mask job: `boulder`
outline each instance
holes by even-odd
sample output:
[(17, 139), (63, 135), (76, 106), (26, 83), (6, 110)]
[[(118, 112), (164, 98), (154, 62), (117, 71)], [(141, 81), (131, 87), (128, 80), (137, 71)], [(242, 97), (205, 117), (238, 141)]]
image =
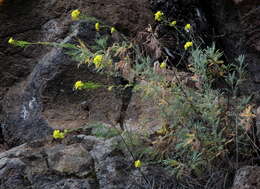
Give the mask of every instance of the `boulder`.
[(39, 189), (58, 189), (62, 188), (77, 189), (92, 189), (96, 187), (94, 167), (94, 162), (92, 157), (88, 151), (79, 143), (77, 143), (70, 145), (59, 144), (50, 140), (44, 140), (36, 142), (29, 143), (18, 146), (0, 154), (0, 188), (3, 189), (15, 188), (22, 189), (32, 188)]
[(154, 186), (159, 188), (163, 183), (166, 188), (175, 188), (175, 182), (163, 169), (144, 165), (141, 168), (142, 172), (133, 166), (133, 160), (129, 153), (122, 144), (121, 138), (117, 136), (110, 139), (99, 138), (82, 134), (77, 135), (70, 134), (63, 140), (51, 140), (51, 139), (35, 141), (18, 146), (0, 154), (0, 189), (14, 189), (12, 188), (24, 189), (96, 189), (94, 188), (108, 189), (128, 188), (139, 189), (141, 185), (144, 188), (151, 188), (151, 184), (155, 178), (158, 179)]
[(93, 160), (91, 156), (88, 151), (87, 152), (81, 144), (73, 144), (68, 146), (60, 145), (56, 146), (52, 148), (48, 149), (46, 153), (48, 157), (48, 166), (53, 170), (63, 174), (72, 175), (76, 176), (79, 178), (83, 178), (93, 174), (94, 164)]
[(24, 177), (25, 173), (26, 164), (23, 162), (18, 158), (10, 158), (12, 159), (6, 158), (1, 158), (0, 161), (0, 178), (1, 182), (0, 188), (13, 189), (11, 188), (23, 189), (30, 185), (30, 182)]

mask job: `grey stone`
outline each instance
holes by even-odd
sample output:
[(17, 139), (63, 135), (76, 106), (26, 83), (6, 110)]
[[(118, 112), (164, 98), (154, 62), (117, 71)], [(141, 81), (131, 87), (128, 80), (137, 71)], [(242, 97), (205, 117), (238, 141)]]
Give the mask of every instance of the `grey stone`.
[[(13, 93), (17, 93), (15, 98), (6, 98), (5, 103), (10, 105), (4, 108), (5, 120), (5, 127), (2, 128), (3, 136), (4, 134), (5, 142), (10, 146), (14, 146), (30, 141), (47, 137), (47, 136), (51, 135), (52, 130), (49, 126), (48, 122), (43, 118), (42, 113), (43, 106), (42, 103), (42, 94), (48, 82), (57, 76), (61, 72), (69, 68), (67, 66), (74, 66), (74, 63), (68, 55), (66, 55), (65, 50), (60, 48), (54, 48), (42, 58), (35, 67), (28, 78), (26, 84)], [(89, 41), (90, 42), (94, 40), (96, 34), (94, 30), (92, 30), (93, 26), (93, 23), (85, 22), (78, 22), (73, 25), (73, 32), (61, 42), (63, 43), (73, 43), (78, 38)]]
[(90, 152), (93, 157), (95, 161), (95, 169), (100, 188), (102, 189), (106, 189), (127, 188), (127, 184), (130, 179), (130, 172), (127, 171), (128, 161), (129, 163), (128, 158), (125, 158), (123, 152), (119, 149), (118, 149), (117, 145), (120, 141), (120, 137), (116, 137), (109, 139), (99, 143), (95, 146), (94, 147), (92, 151)]
[(80, 144), (73, 144), (68, 146), (61, 145), (55, 146), (52, 148), (47, 150), (46, 152), (48, 156), (48, 162), (49, 166), (51, 169), (66, 175), (74, 175), (78, 177), (86, 177), (94, 173), (94, 163), (92, 158), (88, 151), (86, 151), (84, 147)]
[(16, 158), (4, 158), (0, 159), (0, 188), (3, 189), (12, 189), (14, 188), (19, 189), (23, 189), (30, 185), (30, 183), (26, 178), (25, 173), (25, 169), (26, 165), (20, 159)]
[(83, 189), (89, 189), (96, 188), (96, 184), (94, 168), (94, 162), (89, 152), (80, 144), (65, 145), (53, 143), (51, 147), (50, 144), (47, 140), (43, 146), (31, 148), (26, 144), (14, 148), (6, 152), (0, 153), (0, 189), (35, 189)]

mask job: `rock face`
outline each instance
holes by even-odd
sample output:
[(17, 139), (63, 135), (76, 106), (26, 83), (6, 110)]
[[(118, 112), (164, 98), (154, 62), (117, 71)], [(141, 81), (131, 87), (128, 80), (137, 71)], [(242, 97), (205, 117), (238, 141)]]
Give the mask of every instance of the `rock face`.
[(92, 174), (93, 172), (93, 160), (90, 155), (82, 145), (78, 144), (74, 144), (69, 146), (59, 145), (54, 147), (47, 150), (46, 153), (48, 157), (48, 163), (49, 167), (52, 167), (52, 169), (60, 173), (77, 176), (79, 178), (83, 178), (88, 176)]
[(253, 0), (255, 1), (243, 0), (238, 6), (241, 13), (241, 23), (245, 36), (245, 45), (247, 60), (249, 70), (252, 74), (252, 78), (254, 82), (255, 84), (256, 82), (256, 89), (259, 90), (260, 88), (260, 78), (259, 74), (260, 68), (260, 34), (259, 30), (260, 24), (260, 11), (259, 7), (260, 5), (259, 1)]
[(121, 137), (117, 136), (110, 138), (105, 138), (88, 135), (86, 129), (68, 134), (63, 140), (54, 140), (50, 138), (43, 140), (39, 140), (24, 144), (11, 149), (0, 154), (0, 189), (11, 189), (15, 188), (22, 189), (96, 189), (123, 189), (127, 188), (136, 189), (149, 189), (153, 187), (158, 188), (162, 186), (167, 189), (178, 188), (176, 184), (176, 180), (171, 176), (161, 167), (152, 166), (143, 164), (140, 170), (134, 167), (133, 160), (131, 156), (122, 143)]
[(259, 176), (260, 172), (260, 167), (256, 166), (245, 166), (247, 167), (240, 168), (237, 172), (235, 176), (235, 177), (232, 189), (256, 189), (260, 188), (260, 180)]
[[(247, 85), (247, 92), (251, 94), (253, 89), (257, 93), (260, 87), (259, 84), (260, 80), (259, 73), (260, 68), (259, 63), (260, 59), (259, 24), (260, 16), (259, 1), (257, 0), (221, 0), (209, 1), (187, 0), (150, 0), (154, 11), (163, 10), (169, 18), (175, 20), (183, 26), (187, 23), (191, 23), (193, 28), (196, 36), (200, 35), (207, 44), (207, 45), (211, 45), (212, 41), (216, 42), (217, 47), (225, 53), (225, 63), (234, 63), (234, 60), (240, 55), (245, 55), (252, 82)], [(168, 49), (174, 49), (172, 45), (175, 37), (170, 38), (170, 44), (167, 43), (168, 38), (164, 39), (166, 47), (171, 47)], [(166, 31), (164, 36), (168, 36)]]
[[(149, 8), (148, 0), (134, 1), (118, 0), (111, 2), (109, 0), (92, 3), (92, 1), (85, 1), (80, 4), (76, 1), (29, 1), (25, 3), (20, 0), (14, 1), (6, 1), (0, 8), (0, 20), (4, 29), (0, 30), (0, 35), (2, 39), (0, 46), (0, 52), (3, 56), (0, 61), (1, 65), (0, 100), (0, 120), (7, 143), (12, 146), (34, 139), (49, 135), (51, 131), (50, 127), (55, 128), (78, 127), (92, 120), (112, 122), (118, 118), (122, 103), (115, 95), (103, 90), (92, 93), (75, 95), (71, 85), (77, 80), (90, 80), (108, 84), (112, 83), (110, 79), (87, 70), (78, 70), (74, 64), (64, 53), (61, 49), (54, 49), (38, 47), (18, 48), (7, 45), (8, 37), (12, 36), (16, 39), (36, 41), (70, 41), (73, 35), (77, 34), (71, 34), (70, 23), (68, 18), (72, 9), (79, 8), (82, 12), (102, 19), (106, 22), (117, 27), (120, 32), (127, 29), (134, 34), (139, 29), (144, 28), (148, 23), (152, 23), (152, 14)], [(205, 31), (210, 20), (217, 24), (219, 34), (226, 32), (231, 35), (219, 40), (223, 45), (232, 59), (242, 51), (229, 51), (229, 49), (235, 49), (238, 44), (233, 43), (244, 37), (235, 35), (235, 33), (243, 34), (243, 32), (237, 32), (242, 24), (234, 21), (237, 15), (237, 11), (228, 11), (228, 8), (235, 6), (230, 2), (225, 4), (220, 0), (209, 5), (219, 7), (220, 13), (216, 12), (210, 17), (197, 0), (186, 1), (150, 1), (154, 10), (161, 9), (171, 17), (180, 17), (186, 11), (187, 7), (193, 7), (182, 22), (191, 22), (195, 15), (197, 15), (193, 25), (199, 33)], [(242, 1), (237, 3), (239, 7), (245, 16), (242, 25), (249, 28), (258, 24), (254, 16), (258, 16), (255, 1)], [(257, 65), (259, 53), (258, 48), (258, 35), (256, 31), (249, 35), (247, 39), (255, 44), (247, 43), (247, 50), (251, 53), (254, 60), (250, 62), (250, 66)], [(80, 34), (89, 44), (91, 38), (95, 36), (92, 22), (91, 29), (87, 29), (88, 34)], [(137, 117), (130, 115), (139, 111), (140, 107), (134, 105), (127, 119)], [(247, 15), (246, 10), (254, 10)], [(33, 132), (38, 134), (30, 136)], [(30, 73), (28, 79), (24, 79)], [(67, 35), (71, 36), (64, 40)], [(17, 86), (12, 87), (15, 82)], [(250, 23), (250, 27), (245, 25)], [(222, 27), (224, 23), (226, 27)], [(139, 104), (134, 102), (131, 104)], [(185, 7), (179, 10), (180, 7)]]
[[(41, 115), (42, 107), (41, 95), (43, 90), (46, 85), (47, 81), (52, 79), (57, 74), (58, 70), (67, 65), (63, 64), (69, 64), (69, 58), (65, 56), (62, 49), (53, 49), (52, 51), (42, 58), (36, 66), (23, 86), (22, 86), (14, 92), (20, 95), (15, 96), (11, 93), (5, 98), (4, 102), (7, 106), (4, 107), (5, 119), (4, 127), (2, 128), (4, 137), (6, 138), (5, 141), (11, 146), (23, 143), (30, 140), (38, 139), (50, 134), (51, 130), (48, 126), (47, 122), (43, 119)], [(72, 41), (73, 35), (63, 41), (66, 42)]]
[(231, 1), (219, 0), (217, 1), (208, 2), (207, 5), (206, 10), (209, 10), (208, 15), (211, 19), (214, 24), (215, 30), (217, 35), (221, 35), (215, 40), (220, 44), (224, 51), (226, 55), (226, 61), (233, 61), (237, 57), (242, 54), (244, 54), (246, 58), (246, 62), (248, 66), (253, 83), (250, 83), (251, 87), (247, 87), (250, 94), (252, 94), (252, 90), (257, 91), (259, 90), (259, 73), (260, 67), (259, 63), (260, 59), (259, 42), (259, 24), (260, 17), (259, 0), (235, 0)]
[(141, 169), (142, 173), (138, 169), (133, 166), (133, 160), (128, 151), (120, 145), (122, 142), (120, 137), (116, 136), (109, 139), (105, 138), (99, 138), (81, 133), (76, 134), (70, 133), (61, 141), (55, 141), (52, 139), (41, 140), (35, 141), (18, 146), (0, 154), (0, 189), (11, 189), (15, 188), (22, 189), (107, 189), (126, 189), (124, 188), (138, 189), (142, 188), (149, 189), (153, 187), (158, 188), (162, 186), (167, 189), (171, 189), (176, 188), (176, 183), (175, 179), (168, 175), (166, 171), (161, 168), (143, 165)]
[[(87, 0), (79, 2), (78, 0), (69, 0), (61, 1), (55, 0), (51, 1), (47, 0), (38, 0), (40, 1), (29, 0), (25, 2), (23, 0), (5, 1), (4, 5), (0, 5), (0, 20), (1, 24), (0, 29), (0, 52), (1, 58), (0, 63), (1, 67), (0, 78), (1, 87), (11, 87), (15, 82), (20, 81), (29, 74), (37, 62), (34, 60), (46, 53), (46, 49), (41, 47), (30, 47), (25, 49), (15, 48), (7, 45), (8, 38), (13, 37), (20, 40), (37, 41), (56, 41), (63, 38), (68, 33), (65, 20), (68, 20), (71, 10), (76, 9), (80, 9), (85, 14), (99, 18), (111, 25), (114, 25), (120, 31), (125, 31), (130, 34), (134, 34), (138, 30), (142, 29), (148, 25), (152, 20), (152, 16), (147, 0), (134, 0), (130, 1), (126, 0), (98, 0), (94, 2), (91, 0)], [(4, 89), (0, 92), (4, 95)]]
[[(116, 148), (112, 146), (112, 142), (106, 141), (90, 136), (80, 135), (71, 137), (71, 140), (66, 140), (68, 144), (61, 144), (48, 140), (22, 145), (0, 154), (0, 189), (7, 189), (15, 188), (22, 189), (32, 188), (43, 189), (58, 189), (62, 188), (77, 189), (112, 188), (124, 188), (124, 185), (119, 185), (119, 183), (124, 184), (121, 180), (125, 179), (131, 181), (127, 179), (129, 175), (124, 176), (117, 172), (115, 165), (118, 165), (118, 158), (111, 156), (111, 155)], [(105, 168), (114, 172), (112, 176), (110, 172), (106, 172)], [(122, 161), (126, 163), (128, 160), (121, 156)], [(114, 179), (118, 180), (118, 183), (113, 182)], [(109, 163), (106, 159), (110, 159)], [(96, 175), (98, 175), (98, 179), (97, 181)], [(105, 142), (108, 145), (104, 145)]]
[[(90, 81), (111, 85), (110, 78), (97, 74), (86, 68), (80, 70), (76, 68), (76, 63), (65, 53), (66, 49), (54, 48), (42, 58), (34, 68), (28, 79), (16, 88), (11, 89), (3, 101), (5, 106), (3, 107), (4, 117), (4, 122), (2, 130), (6, 143), (10, 146), (14, 146), (29, 141), (42, 138), (51, 134), (52, 129), (50, 127), (67, 128), (71, 127), (68, 123), (72, 124), (74, 127), (78, 127), (90, 120), (97, 121), (107, 119), (115, 119), (119, 116), (121, 101), (114, 96), (113, 93), (108, 92), (106, 88), (98, 91), (83, 92), (76, 95), (73, 89), (73, 85), (77, 80)], [(86, 21), (73, 24), (72, 33), (61, 42), (64, 43), (74, 43), (78, 38), (92, 46), (97, 34), (94, 27), (95, 23)], [(86, 107), (74, 109), (73, 120), (69, 120), (71, 115), (67, 114), (67, 110), (71, 108), (74, 103), (76, 108), (81, 104)], [(106, 111), (114, 112), (113, 115), (106, 115)], [(75, 115), (75, 110), (80, 116)]]
[(0, 188), (19, 188), (23, 189), (27, 188), (52, 189), (60, 188), (81, 189), (85, 189), (96, 188), (96, 184), (94, 169), (94, 163), (92, 158), (88, 151), (80, 144), (65, 145), (61, 144), (53, 144), (46, 142), (43, 146), (40, 142), (37, 147), (33, 147), (27, 144), (14, 148), (1, 154), (0, 155), (0, 169), (1, 181)]
[[(5, 136), (10, 134), (10, 138), (5, 141), (11, 146), (19, 144), (32, 139), (42, 137), (49, 134), (51, 130), (48, 126), (47, 120), (53, 125), (60, 128), (66, 125), (69, 127), (76, 127), (85, 123), (88, 118), (100, 120), (108, 119), (104, 112), (111, 107), (113, 112), (117, 112), (120, 107), (120, 102), (112, 95), (107, 93), (103, 90), (98, 91), (99, 97), (87, 95), (87, 99), (82, 93), (81, 98), (73, 98), (72, 84), (75, 80), (84, 78), (84, 75), (88, 75), (87, 79), (97, 80), (100, 82), (110, 82), (106, 77), (95, 74), (88, 71), (82, 71), (80, 75), (75, 65), (71, 62), (66, 65), (56, 67), (48, 62), (53, 62), (59, 59), (67, 62), (67, 57), (62, 54), (61, 50), (52, 50), (48, 47), (39, 46), (29, 47), (25, 49), (11, 46), (7, 43), (9, 37), (13, 37), (18, 40), (35, 41), (45, 41), (60, 42), (72, 32), (69, 31), (70, 19), (70, 14), (73, 9), (80, 9), (82, 13), (91, 16), (95, 16), (108, 24), (115, 26), (118, 31), (123, 31), (133, 36), (137, 30), (142, 29), (153, 20), (149, 5), (147, 0), (137, 1), (118, 0), (114, 1), (109, 0), (103, 1), (80, 1), (75, 0), (71, 1), (52, 1), (44, 0), (36, 1), (30, 0), (25, 2), (23, 0), (5, 1), (0, 6), (0, 53), (1, 57), (0, 64), (0, 121)], [(62, 72), (60, 78), (55, 77), (55, 73), (50, 72), (54, 67), (54, 72)], [(44, 100), (37, 95), (45, 95), (50, 99)], [(30, 131), (38, 133), (31, 139)], [(118, 116), (113, 114), (108, 116), (110, 120)], [(69, 68), (70, 72), (64, 71), (63, 66)], [(82, 104), (83, 108), (79, 108), (79, 104)], [(92, 34), (95, 33), (92, 26)], [(51, 84), (57, 84), (52, 88)], [(63, 101), (65, 97), (69, 101)], [(45, 106), (41, 105), (44, 103), (48, 104)], [(40, 79), (45, 77), (45, 81)], [(91, 34), (87, 34), (91, 38)], [(91, 108), (90, 112), (87, 110)]]
[[(53, 64), (47, 64), (57, 60), (64, 61), (68, 61), (61, 50), (53, 50), (47, 54), (50, 49), (46, 47), (29, 47), (25, 49), (13, 47), (7, 44), (8, 38), (13, 37), (18, 40), (39, 41), (62, 41), (68, 33), (69, 18), (71, 10), (78, 8), (84, 14), (91, 16), (95, 16), (114, 26), (119, 30), (126, 31), (130, 33), (134, 33), (138, 30), (145, 27), (153, 19), (147, 1), (128, 1), (124, 0), (108, 1), (98, 1), (94, 3), (91, 1), (85, 1), (80, 3), (77, 1), (48, 1), (44, 0), (38, 1), (28, 1), (25, 3), (20, 0), (15, 1), (6, 1), (0, 7), (0, 19), (1, 25), (0, 36), (1, 40), (0, 44), (1, 64), (0, 75), (1, 79), (0, 90), (0, 112), (4, 111), (0, 116), (0, 122), (6, 122), (2, 125), (5, 136), (14, 134), (16, 137), (11, 136), (6, 142), (12, 146), (19, 144), (31, 139), (38, 138), (50, 133), (51, 129), (49, 129), (45, 119), (41, 115), (41, 110), (51, 125), (62, 127), (65, 123), (70, 127), (74, 127), (86, 123), (86, 119), (91, 115), (91, 119), (108, 119), (98, 110), (106, 108), (95, 109), (99, 104), (104, 106), (113, 102), (111, 107), (115, 107), (114, 112), (117, 112), (120, 107), (114, 97), (106, 93), (106, 103), (102, 90), (99, 98), (87, 99), (97, 105), (91, 107), (92, 109), (91, 114), (81, 109), (75, 111), (79, 104), (86, 104), (87, 110), (89, 105), (85, 98), (80, 99), (71, 99), (72, 94), (69, 99), (74, 100), (74, 103), (68, 102), (65, 104), (63, 99), (72, 93), (72, 84), (77, 78), (70, 72), (62, 72), (62, 76), (71, 82), (69, 84), (58, 78), (50, 84), (57, 84), (56, 89), (46, 86), (55, 76), (55, 72), (59, 72), (60, 67)], [(42, 105), (42, 99), (38, 96), (42, 93), (48, 97), (52, 95), (56, 96), (52, 100), (57, 101), (58, 107), (53, 105), (50, 101), (44, 108)], [(89, 75), (89, 78), (95, 78), (102, 82), (101, 77), (88, 71), (77, 76)], [(30, 136), (30, 129), (33, 133), (36, 126), (39, 134), (34, 137)], [(65, 111), (67, 119), (62, 121), (62, 116), (59, 112)], [(75, 118), (75, 113), (78, 120), (76, 123), (70, 120)], [(75, 65), (72, 69), (74, 74), (77, 72)], [(93, 29), (88, 37), (93, 37)], [(11, 88), (16, 82), (21, 82), (16, 86)], [(23, 79), (31, 73), (29, 77), (26, 81)], [(36, 60), (46, 54), (41, 60)], [(52, 68), (57, 71), (51, 73)], [(67, 66), (72, 65), (71, 60)], [(45, 86), (48, 92), (44, 91)], [(107, 79), (103, 76), (103, 81)], [(34, 125), (31, 129), (30, 125)], [(21, 133), (16, 135), (19, 131)]]

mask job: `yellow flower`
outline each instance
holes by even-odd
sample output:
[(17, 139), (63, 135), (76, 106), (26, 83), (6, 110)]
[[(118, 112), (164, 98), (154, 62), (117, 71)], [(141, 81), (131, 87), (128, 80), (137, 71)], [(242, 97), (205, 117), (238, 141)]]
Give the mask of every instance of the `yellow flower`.
[(248, 105), (244, 111), (239, 115), (242, 117), (251, 118), (252, 117), (256, 117), (256, 115), (252, 113), (252, 105)]
[(53, 133), (53, 138), (56, 139), (63, 139), (65, 136), (66, 135), (62, 132), (58, 130), (54, 130)]
[(164, 14), (163, 12), (159, 11), (157, 11), (154, 15), (155, 20), (160, 22), (161, 21), (162, 21)]
[(96, 55), (93, 60), (94, 65), (95, 63), (96, 68), (100, 68), (101, 67), (102, 59), (103, 61), (103, 56), (101, 55)]
[(184, 28), (186, 32), (189, 32), (191, 28), (191, 25), (190, 24), (186, 24), (185, 28)]
[(76, 90), (80, 90), (83, 89), (84, 85), (85, 84), (81, 81), (77, 81), (74, 85), (74, 87)]
[(162, 69), (165, 69), (167, 65), (165, 62), (162, 62), (160, 65), (161, 70)]
[(111, 27), (111, 34), (115, 32), (116, 31), (115, 27)]
[(15, 44), (15, 40), (11, 37), (10, 39), (9, 37), (8, 43), (14, 45)]
[(177, 21), (173, 21), (169, 23), (170, 28), (171, 27), (174, 27), (177, 23)]
[(97, 22), (95, 25), (96, 32), (97, 31), (101, 30), (100, 29), (100, 24)]
[(186, 42), (184, 46), (184, 49), (187, 50), (188, 48), (193, 46), (193, 42)]
[(72, 20), (78, 20), (79, 18), (80, 12), (77, 8), (75, 11), (74, 9), (71, 13), (71, 16)]
[(142, 162), (140, 160), (136, 160), (134, 163), (134, 165), (136, 168), (140, 168), (142, 166)]

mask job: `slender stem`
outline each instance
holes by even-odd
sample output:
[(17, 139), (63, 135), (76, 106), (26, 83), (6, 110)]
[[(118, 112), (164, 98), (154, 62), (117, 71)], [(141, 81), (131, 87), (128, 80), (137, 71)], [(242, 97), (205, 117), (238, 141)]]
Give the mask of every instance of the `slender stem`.
[[(120, 136), (127, 149), (127, 150), (130, 154), (133, 159), (133, 161), (136, 161), (136, 158), (134, 156), (134, 154), (133, 154), (125, 140), (121, 134), (120, 132)], [(145, 175), (144, 174), (139, 167), (138, 170), (142, 176), (145, 180), (148, 185), (149, 183), (149, 182)]]
[(236, 143), (236, 168), (238, 168), (238, 156), (239, 152), (238, 137), (238, 122), (237, 124), (238, 121), (236, 116), (235, 125), (236, 129), (235, 127), (236, 131), (236, 135), (235, 137)]
[[(133, 161), (136, 161), (136, 159), (134, 155), (130, 149), (127, 143), (119, 130), (114, 124), (111, 124), (113, 128), (117, 131), (121, 139), (126, 147), (127, 151), (129, 152), (131, 157), (132, 157)], [(150, 183), (148, 179), (147, 179), (145, 175), (141, 170), (139, 167), (138, 170), (144, 179), (147, 184), (150, 185)]]

